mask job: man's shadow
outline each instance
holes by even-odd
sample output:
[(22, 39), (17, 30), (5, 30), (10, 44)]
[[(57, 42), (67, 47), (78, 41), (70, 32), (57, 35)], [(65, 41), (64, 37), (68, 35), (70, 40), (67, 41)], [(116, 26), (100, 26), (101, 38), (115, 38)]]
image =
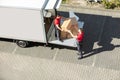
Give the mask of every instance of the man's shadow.
[[(85, 54), (84, 58), (97, 54), (105, 51), (111, 51), (115, 49), (116, 48), (120, 47), (119, 38), (120, 40), (120, 24), (119, 23), (120, 19), (118, 18), (113, 18), (109, 16), (106, 16), (105, 24), (103, 26), (103, 30), (101, 34), (100, 32), (101, 36), (100, 39), (96, 40), (94, 38), (91, 42), (94, 46), (94, 43), (97, 43), (97, 47), (93, 49), (89, 48), (91, 49), (85, 49), (87, 46), (88, 45), (84, 46), (84, 53), (85, 51), (84, 56)], [(89, 36), (90, 34), (89, 35), (87, 34), (86, 36)], [(88, 46), (90, 47), (89, 44)], [(100, 29), (99, 27), (98, 29)]]
[(111, 39), (113, 38), (109, 39), (110, 42), (99, 42), (96, 44), (100, 47), (98, 48), (96, 48), (90, 51), (92, 52), (88, 53), (83, 53), (85, 54), (84, 58), (89, 57), (96, 54), (106, 51), (111, 51), (118, 47), (120, 47), (120, 45), (116, 45), (109, 43), (113, 40)]

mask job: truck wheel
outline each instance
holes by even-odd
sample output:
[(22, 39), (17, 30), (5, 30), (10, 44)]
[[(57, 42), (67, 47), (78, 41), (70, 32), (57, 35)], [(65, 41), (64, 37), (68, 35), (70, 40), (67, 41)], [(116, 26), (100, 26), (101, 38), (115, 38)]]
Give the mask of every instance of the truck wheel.
[(27, 41), (23, 41), (19, 40), (17, 41), (16, 42), (16, 43), (19, 47), (24, 48), (28, 46), (28, 42)]

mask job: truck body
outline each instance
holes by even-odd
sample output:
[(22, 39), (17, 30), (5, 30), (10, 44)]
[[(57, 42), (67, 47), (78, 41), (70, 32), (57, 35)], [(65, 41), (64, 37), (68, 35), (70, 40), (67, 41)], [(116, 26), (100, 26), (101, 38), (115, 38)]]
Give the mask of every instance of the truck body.
[(0, 1), (0, 37), (3, 38), (13, 39), (18, 41), (18, 45), (22, 45), (21, 47), (25, 47), (22, 44), (24, 44), (25, 41), (39, 42), (44, 43), (49, 43), (68, 46), (74, 47), (77, 46), (73, 42), (74, 39), (65, 40), (64, 42), (61, 42), (55, 39), (51, 39), (51, 36), (53, 36), (54, 27), (53, 20), (55, 19), (51, 18), (56, 15), (56, 9), (59, 8), (60, 4), (62, 0), (4, 0)]

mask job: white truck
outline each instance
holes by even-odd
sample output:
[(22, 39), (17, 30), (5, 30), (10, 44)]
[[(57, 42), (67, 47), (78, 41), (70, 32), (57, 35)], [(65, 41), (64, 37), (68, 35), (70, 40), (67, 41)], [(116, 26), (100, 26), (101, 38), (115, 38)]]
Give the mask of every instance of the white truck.
[(18, 46), (22, 47), (26, 47), (30, 41), (34, 42), (47, 43), (55, 44), (67, 46), (76, 47), (76, 45), (73, 38), (65, 40), (63, 41), (65, 42), (61, 42), (55, 39), (53, 33), (54, 35), (54, 27), (53, 22), (54, 18), (53, 17), (57, 14), (56, 9), (58, 9), (60, 5), (62, 0), (0, 0), (0, 37), (3, 38), (14, 39)]

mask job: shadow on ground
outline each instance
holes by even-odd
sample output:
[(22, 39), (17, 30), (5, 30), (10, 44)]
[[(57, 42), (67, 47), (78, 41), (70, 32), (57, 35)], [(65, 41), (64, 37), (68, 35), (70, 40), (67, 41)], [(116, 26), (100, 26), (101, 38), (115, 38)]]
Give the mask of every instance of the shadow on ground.
[[(84, 29), (85, 34), (83, 44), (83, 48), (84, 54), (86, 54), (88, 55), (84, 57), (86, 57), (99, 53), (105, 51), (111, 51), (116, 48), (120, 47), (120, 43), (118, 42), (116, 42), (117, 44), (112, 43), (112, 40), (115, 39), (118, 41), (119, 38), (120, 40), (120, 26), (119, 21), (120, 23), (120, 18), (115, 18), (111, 16), (107, 16), (97, 15), (87, 14), (75, 13), (78, 17), (79, 15), (80, 21), (84, 21), (85, 22)], [(61, 15), (69, 17), (67, 16), (69, 16), (68, 12), (60, 12)], [(94, 46), (95, 42), (97, 45), (98, 46)]]

